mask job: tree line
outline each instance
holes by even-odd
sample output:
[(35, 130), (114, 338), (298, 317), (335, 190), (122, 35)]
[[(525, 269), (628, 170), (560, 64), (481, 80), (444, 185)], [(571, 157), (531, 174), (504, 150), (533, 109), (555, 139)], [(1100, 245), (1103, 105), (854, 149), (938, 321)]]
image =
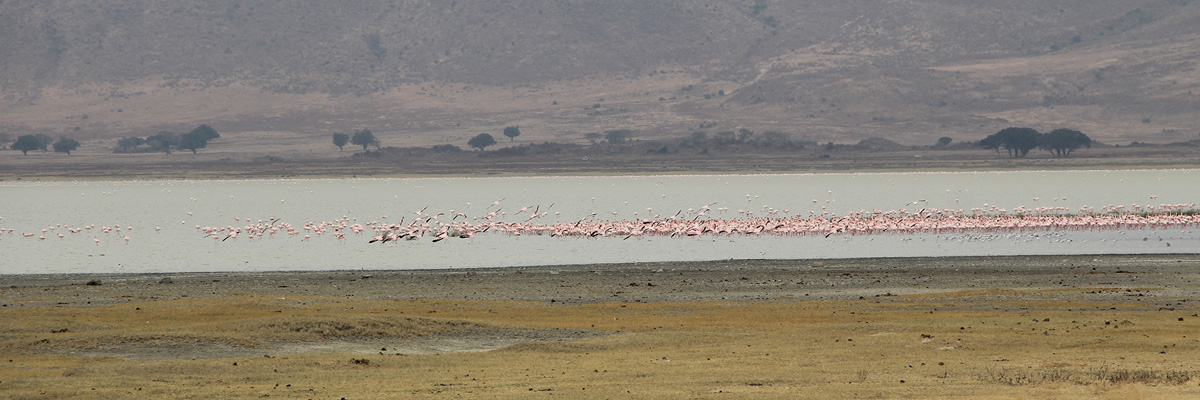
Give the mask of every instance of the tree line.
[(188, 133), (180, 135), (167, 131), (162, 131), (154, 135), (143, 138), (139, 137), (125, 137), (117, 140), (117, 146), (113, 149), (114, 153), (136, 153), (159, 152), (170, 153), (172, 149), (181, 150), (189, 150), (195, 155), (199, 149), (205, 148), (210, 140), (220, 138), (220, 134), (208, 125), (202, 124)]
[[(356, 130), (352, 135), (338, 132), (332, 133), (332, 143), (342, 151), (347, 144), (361, 145), (364, 151), (368, 151), (368, 147), (373, 146), (378, 150), (382, 147), (379, 140), (369, 129)], [(481, 150), (494, 145), (497, 143), (494, 137), (487, 133), (481, 133), (468, 140), (467, 145), (474, 148)], [(507, 126), (501, 133), (512, 141), (521, 134), (520, 130), (518, 126)]]
[(52, 148), (55, 153), (64, 153), (68, 155), (80, 146), (80, 142), (63, 136), (56, 142), (49, 136), (45, 134), (30, 134), (20, 136), (10, 145), (10, 149), (22, 151), (23, 155), (27, 155), (28, 151), (35, 150), (48, 151)]
[[(999, 152), (1002, 147), (1011, 157), (1018, 158), (1025, 157), (1033, 149), (1043, 149), (1058, 157), (1067, 157), (1078, 148), (1090, 148), (1093, 140), (1078, 130), (1059, 128), (1045, 134), (1029, 127), (1008, 127), (979, 141), (981, 147)], [(209, 141), (220, 138), (220, 134), (210, 126), (202, 124), (186, 134), (179, 135), (168, 131), (145, 137), (129, 137), (118, 139), (113, 153), (169, 152), (173, 149), (190, 151), (194, 153), (206, 147)], [(792, 140), (791, 135), (783, 132), (769, 131), (758, 134), (746, 128), (736, 131), (723, 131), (711, 136), (701, 131), (694, 132), (680, 142), (680, 147), (738, 144), (750, 144), (769, 147), (782, 146), (803, 149), (807, 143)], [(80, 147), (80, 142), (63, 136), (57, 141), (45, 134), (21, 135), (10, 145), (10, 149), (22, 151), (25, 155), (32, 150), (48, 151), (52, 148), (57, 153), (69, 154)], [(332, 134), (332, 143), (342, 151), (347, 144), (362, 146), (364, 152), (373, 146), (378, 150), (382, 148), (379, 140), (369, 129), (363, 128), (351, 134), (336, 132)], [(634, 131), (626, 128), (584, 134), (584, 138), (594, 145), (599, 143), (620, 144), (627, 142), (633, 137)], [(481, 151), (498, 143), (490, 133), (481, 133), (468, 140), (467, 145)], [(519, 126), (507, 126), (501, 133), (512, 141), (521, 134)], [(947, 146), (952, 140), (948, 137), (938, 138), (935, 148)], [(0, 143), (8, 141), (11, 137), (0, 132)]]
[[(471, 138), (467, 143), (468, 146), (482, 151), (487, 147), (495, 145), (498, 142), (488, 133), (481, 133)], [(502, 134), (510, 139), (510, 141), (515, 141), (515, 138), (521, 134), (520, 130), (518, 126), (507, 126), (502, 132)]]
[(1086, 134), (1076, 130), (1064, 128), (1059, 128), (1047, 133), (1041, 133), (1032, 128), (1024, 127), (1008, 127), (979, 141), (980, 146), (986, 149), (992, 149), (998, 152), (1000, 148), (1006, 149), (1010, 157), (1018, 158), (1025, 157), (1029, 151), (1038, 148), (1047, 150), (1057, 157), (1068, 157), (1070, 153), (1082, 147), (1090, 148), (1092, 141)]
[[(633, 137), (633, 131), (629, 129), (618, 129), (616, 130), (609, 130), (602, 133), (596, 132), (586, 134), (584, 138), (595, 144), (602, 140), (606, 141), (611, 144), (618, 144), (623, 143)], [(471, 138), (467, 144), (468, 146), (482, 151), (487, 147), (497, 144), (495, 139), (490, 133), (481, 133)], [(511, 141), (521, 134), (518, 126), (508, 126), (503, 131), (503, 135), (510, 138)]]
[(333, 133), (333, 144), (339, 148), (341, 152), (347, 144), (353, 144), (362, 146), (363, 151), (367, 151), (368, 146), (374, 146), (378, 150), (381, 146), (380, 142), (368, 128), (355, 131), (352, 135), (344, 133)]
[[(721, 131), (711, 136), (706, 132), (698, 131), (681, 140), (680, 147), (713, 146), (735, 145), (735, 144), (798, 149), (803, 149), (808, 144), (816, 143), (794, 140), (789, 133), (778, 131), (769, 131), (757, 133), (749, 129), (742, 128), (736, 131)], [(342, 151), (347, 144), (362, 145), (364, 152), (373, 145), (377, 150), (381, 147), (380, 142), (369, 129), (360, 129), (352, 135), (338, 132), (332, 133), (332, 143)], [(631, 129), (614, 129), (583, 134), (583, 138), (594, 145), (601, 144), (619, 145), (631, 141), (636, 133)], [(496, 137), (486, 132), (471, 137), (465, 144), (469, 147), (481, 151), (498, 144)], [(521, 134), (519, 126), (507, 126), (500, 132), (512, 141)]]

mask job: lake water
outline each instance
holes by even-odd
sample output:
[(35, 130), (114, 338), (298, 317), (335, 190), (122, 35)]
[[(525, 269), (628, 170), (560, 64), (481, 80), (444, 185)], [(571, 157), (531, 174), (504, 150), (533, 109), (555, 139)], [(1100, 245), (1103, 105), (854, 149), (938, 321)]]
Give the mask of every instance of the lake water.
[[(741, 218), (740, 210), (764, 216), (773, 209), (776, 217), (890, 209), (1065, 206), (1074, 210), (1087, 206), (1195, 203), (1200, 197), (1200, 170), (1135, 170), (1117, 171), (898, 173), (597, 177), (448, 178), (201, 181), (0, 182), (0, 229), (13, 232), (0, 234), (0, 274), (49, 273), (418, 269), (660, 261), (779, 258), (786, 259), (921, 256), (1143, 253), (1200, 253), (1200, 236), (1192, 228), (1107, 231), (1022, 232), (1003, 234), (905, 234), (778, 237), (773, 236), (589, 238), (484, 233), (469, 239), (423, 240), (368, 244), (373, 233), (349, 234), (341, 241), (331, 234), (275, 235), (254, 239), (212, 240), (195, 227), (243, 226), (250, 221), (278, 219), (295, 225), (348, 218), (355, 224), (410, 222), (418, 209), (447, 221), (457, 211), (476, 218), (500, 208), (499, 221), (523, 221), (528, 213), (513, 215), (524, 206), (547, 213), (541, 222), (664, 217), (711, 205), (710, 218)], [(103, 227), (120, 226), (121, 231), (102, 232)], [(95, 225), (76, 234), (67, 230)]]

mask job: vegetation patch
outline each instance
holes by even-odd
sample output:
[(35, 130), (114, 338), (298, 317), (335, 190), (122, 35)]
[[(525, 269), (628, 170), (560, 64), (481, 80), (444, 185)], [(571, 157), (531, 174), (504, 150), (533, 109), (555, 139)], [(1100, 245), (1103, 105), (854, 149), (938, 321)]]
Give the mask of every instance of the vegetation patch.
[(178, 326), (171, 329), (97, 329), (73, 331), (66, 328), (51, 330), (54, 335), (33, 341), (22, 347), (38, 351), (98, 350), (135, 346), (147, 346), (196, 345), (205, 344), (248, 348), (267, 347), (280, 342), (355, 341), (375, 339), (406, 339), (423, 338), (441, 335), (457, 335), (497, 328), (471, 322), (399, 316), (343, 316), (331, 316), (277, 317), (234, 322), (226, 321), (215, 321), (212, 327), (203, 329), (187, 329), (186, 333)]
[(267, 321), (256, 321), (240, 324), (233, 330), (241, 332), (255, 332), (255, 336), (265, 337), (277, 340), (304, 340), (409, 338), (458, 333), (489, 327), (476, 323), (462, 321), (433, 319), (416, 317), (388, 317), (376, 316), (336, 318), (315, 317), (286, 318), (282, 317)]
[(1004, 368), (1000, 369), (989, 369), (979, 377), (982, 381), (1001, 383), (1014, 386), (1039, 385), (1058, 383), (1064, 383), (1081, 385), (1116, 384), (1173, 385), (1183, 385), (1200, 375), (1200, 371), (1184, 369), (1173, 370), (1136, 369), (1112, 367), (1108, 364), (1100, 367), (1085, 370), (1058, 368), (1038, 368), (1025, 370)]

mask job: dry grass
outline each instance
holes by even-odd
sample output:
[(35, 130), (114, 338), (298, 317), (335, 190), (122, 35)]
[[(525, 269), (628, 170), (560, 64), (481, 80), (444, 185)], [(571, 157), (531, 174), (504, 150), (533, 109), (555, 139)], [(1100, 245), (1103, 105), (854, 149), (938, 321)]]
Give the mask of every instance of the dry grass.
[[(1108, 304), (1046, 301), (1034, 290), (1028, 300), (1015, 291), (1005, 298), (982, 292), (953, 293), (940, 297), (894, 297), (881, 301), (614, 303), (568, 305), (509, 301), (290, 299), (243, 297), (162, 301), (136, 301), (109, 307), (8, 307), (0, 309), (1, 391), (11, 398), (173, 397), (374, 398), (456, 396), (513, 398), (534, 396), (680, 398), (739, 397), (792, 398), (1105, 398), (1196, 398), (1200, 393), (1195, 377), (1200, 365), (1200, 343), (1195, 336), (1200, 323), (1192, 311), (1149, 311)], [(596, 331), (606, 335), (571, 341), (529, 341), (492, 352), (395, 355), (327, 352), (279, 353), (270, 344), (282, 341), (330, 342), (384, 339), (396, 343), (415, 338), (454, 339), (455, 332), (515, 330), (571, 329)], [(63, 350), (129, 345), (166, 346), (244, 345), (250, 347), (222, 358), (133, 361), (121, 358), (67, 356)]]
[(1107, 365), (1087, 370), (1048, 368), (1040, 368), (1023, 371), (1006, 369), (996, 370), (989, 370), (982, 376), (981, 380), (998, 382), (1014, 386), (1029, 385), (1038, 385), (1056, 383), (1066, 383), (1080, 385), (1105, 384), (1183, 385), (1199, 375), (1200, 371), (1192, 370), (1168, 370), (1111, 368)]
[(82, 310), (72, 309), (36, 310), (33, 315), (16, 317), (21, 323), (7, 325), (3, 333), (15, 335), (33, 335), (48, 332), (52, 335), (29, 341), (12, 341), (2, 344), (8, 348), (27, 348), (39, 350), (92, 350), (123, 346), (186, 344), (216, 344), (252, 348), (287, 341), (317, 341), (349, 339), (414, 338), (453, 334), (495, 328), (464, 321), (411, 316), (382, 315), (378, 313), (340, 313), (321, 308), (297, 308), (280, 299), (245, 298), (230, 300), (182, 300), (141, 303), (132, 307), (124, 305)]

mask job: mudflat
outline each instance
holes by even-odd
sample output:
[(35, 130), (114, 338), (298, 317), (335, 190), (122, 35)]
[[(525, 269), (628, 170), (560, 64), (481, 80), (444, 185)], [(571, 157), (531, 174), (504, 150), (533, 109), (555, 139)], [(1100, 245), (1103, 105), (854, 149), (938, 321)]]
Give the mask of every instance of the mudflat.
[(780, 398), (944, 397), (967, 398), (1196, 398), (1200, 392), (1200, 254), (1175, 254), (725, 261), (579, 265), (447, 270), (75, 275), (0, 275), (0, 392), (11, 398), (180, 397), (384, 398), (462, 396), (466, 397), (677, 398), (755, 397)]

